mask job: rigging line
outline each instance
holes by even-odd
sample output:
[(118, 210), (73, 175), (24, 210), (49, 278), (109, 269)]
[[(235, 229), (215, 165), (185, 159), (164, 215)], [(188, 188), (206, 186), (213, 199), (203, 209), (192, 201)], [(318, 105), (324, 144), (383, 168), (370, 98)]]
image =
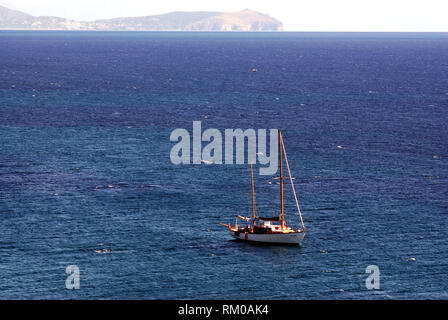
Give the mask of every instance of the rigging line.
[(296, 204), (298, 210), (299, 216), (302, 226), (304, 230), (306, 229), (303, 221), (300, 208), (297, 197), (294, 185), (292, 178), (290, 169), (289, 165), (285, 148), (284, 143), (282, 140), (283, 143), (282, 144), (283, 152), (285, 156), (285, 161), (287, 165), (289, 175), (292, 188)]
[(256, 216), (255, 198), (254, 183), (253, 173), (252, 160), (250, 164), (251, 170), (251, 178), (252, 196), (252, 200), (253, 218), (257, 217)]

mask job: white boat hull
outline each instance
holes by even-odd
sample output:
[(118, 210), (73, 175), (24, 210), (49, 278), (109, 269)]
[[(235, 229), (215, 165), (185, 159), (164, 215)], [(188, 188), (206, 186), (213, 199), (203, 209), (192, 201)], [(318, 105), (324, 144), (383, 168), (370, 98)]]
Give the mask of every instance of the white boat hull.
[(305, 236), (304, 232), (285, 233), (269, 234), (258, 234), (239, 232), (230, 231), (230, 233), (235, 239), (249, 241), (264, 243), (285, 244), (300, 244)]

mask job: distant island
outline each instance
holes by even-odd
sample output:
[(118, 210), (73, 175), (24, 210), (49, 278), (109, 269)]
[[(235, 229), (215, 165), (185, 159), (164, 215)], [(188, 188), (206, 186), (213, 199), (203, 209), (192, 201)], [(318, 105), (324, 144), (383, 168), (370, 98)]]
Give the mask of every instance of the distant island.
[(267, 15), (251, 10), (247, 9), (239, 11), (226, 13), (220, 12), (174, 12), (165, 14), (137, 17), (128, 17), (98, 20), (92, 21), (76, 21), (58, 17), (46, 16), (33, 16), (23, 12), (0, 6), (0, 29), (7, 30), (76, 30), (111, 31), (255, 31), (283, 31), (283, 27), (281, 22)]

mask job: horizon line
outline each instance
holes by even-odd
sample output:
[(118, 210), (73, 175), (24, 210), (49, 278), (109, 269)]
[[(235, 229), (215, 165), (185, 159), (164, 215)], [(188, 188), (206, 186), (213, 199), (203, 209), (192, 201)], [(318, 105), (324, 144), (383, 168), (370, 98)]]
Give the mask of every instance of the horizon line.
[(237, 30), (233, 31), (209, 30), (144, 30), (76, 30), (44, 29), (24, 29), (16, 28), (18, 29), (8, 28), (0, 28), (0, 31), (21, 31), (44, 32), (82, 32), (91, 33), (95, 32), (114, 33), (160, 33), (230, 33), (245, 33), (249, 34), (266, 33), (448, 33), (448, 31), (390, 31), (360, 30), (362, 31), (346, 30), (338, 31), (330, 30), (332, 31), (324, 30), (325, 31), (317, 30), (294, 30), (272, 31), (241, 31)]
[[(274, 32), (281, 33), (287, 32), (318, 33), (320, 32), (325, 33), (448, 33), (448, 29), (444, 30), (293, 30), (273, 31), (213, 31), (201, 30), (193, 31), (171, 30), (156, 30), (152, 31), (136, 30), (92, 30), (62, 30), (50, 29), (46, 30), (40, 29), (41, 30), (31, 29), (4, 29), (0, 28), (0, 30), (21, 31), (93, 31), (116, 32), (224, 32), (233, 33), (237, 32), (258, 33), (268, 32), (270, 33)], [(35, 15), (24, 10), (20, 9), (12, 9), (0, 3), (0, 6), (13, 11), (17, 11), (35, 17), (52, 17), (65, 19), (70, 21), (81, 22), (94, 22), (102, 20), (120, 19), (127, 18), (138, 18), (165, 15), (178, 12), (187, 13), (205, 12), (228, 13), (238, 12), (248, 10), (264, 15), (266, 15), (280, 22), (280, 23), (284, 28), (284, 22), (267, 13), (264, 13), (253, 9), (245, 8), (240, 10), (232, 11), (199, 10), (186, 11), (184, 10), (176, 10), (163, 13), (122, 16), (116, 16), (108, 18), (90, 19), (77, 19), (67, 18), (61, 15)]]

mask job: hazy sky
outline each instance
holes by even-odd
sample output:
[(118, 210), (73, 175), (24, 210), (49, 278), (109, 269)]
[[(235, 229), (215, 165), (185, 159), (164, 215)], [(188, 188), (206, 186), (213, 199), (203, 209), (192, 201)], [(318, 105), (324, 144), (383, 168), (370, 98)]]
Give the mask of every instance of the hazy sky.
[(129, 16), (140, 16), (164, 13), (175, 11), (235, 11), (249, 8), (269, 15), (283, 22), (285, 31), (448, 31), (448, 0), (306, 0), (222, 0), (218, 1), (208, 0), (56, 0), (0, 0), (0, 5), (19, 10), (35, 15), (50, 15), (79, 20), (92, 20), (106, 18)]

